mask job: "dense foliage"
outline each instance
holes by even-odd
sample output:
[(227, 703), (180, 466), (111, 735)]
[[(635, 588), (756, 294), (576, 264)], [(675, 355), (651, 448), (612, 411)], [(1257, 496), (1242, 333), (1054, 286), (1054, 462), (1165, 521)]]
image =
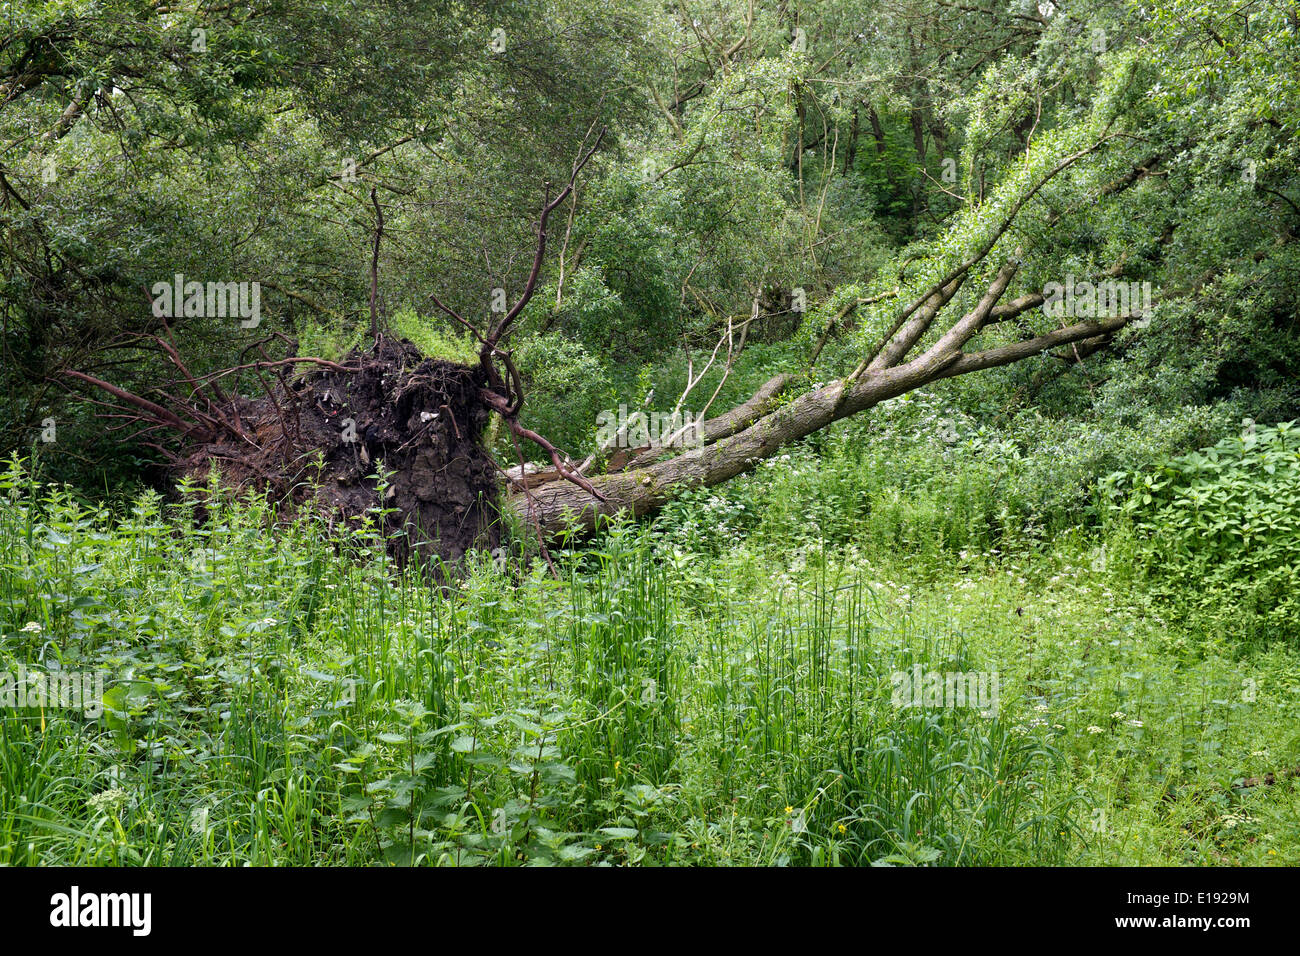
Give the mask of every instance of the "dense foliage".
[[(1300, 698), (1300, 12), (1291, 0), (971, 0), (563, 0), (240, 0), (0, 0), (0, 501), (0, 674), (109, 673), (102, 715), (0, 704), (0, 864), (742, 863), (759, 864), (1300, 863)], [(165, 328), (196, 375), (241, 364), (250, 353), (341, 358), (368, 341), (376, 207), (383, 209), (375, 307), (384, 327), (427, 353), (474, 365), (479, 346), (430, 296), (479, 321), (518, 297), (531, 269), (538, 211), (603, 126), (603, 144), (553, 217), (538, 288), (508, 341), (528, 394), (521, 420), (579, 460), (595, 450), (597, 416), (614, 409), (673, 412), (722, 413), (779, 372), (807, 390), (850, 375), (908, 302), (990, 242), (952, 308), (971, 309), (1004, 261), (1020, 263), (1006, 301), (1064, 283), (1121, 282), (1148, 289), (1153, 308), (1116, 335), (930, 385), (807, 436), (721, 486), (686, 489), (655, 518), (541, 552), (523, 525), (440, 583), (393, 565), (373, 527), (348, 529), (208, 488), (166, 489), (154, 449), (60, 376), (68, 368), (104, 377), (147, 398), (188, 387), (148, 338), (164, 331), (148, 290), (173, 277), (261, 284), (261, 323), (186, 317)], [(998, 712), (893, 707), (891, 677), (915, 668), (1000, 675)], [(1071, 321), (1035, 307), (978, 333), (989, 349)], [(483, 438), (503, 466), (532, 455), (494, 421)], [(233, 394), (262, 388), (254, 371), (223, 380)]]
[(1190, 609), (1198, 625), (1214, 630), (1214, 618), (1227, 619), (1230, 633), (1247, 623), (1246, 637), (1296, 638), (1300, 624), (1300, 464), (1300, 430), (1294, 422), (1261, 429), (1248, 420), (1243, 435), (1225, 438), (1215, 446), (1174, 459), (1147, 473), (1112, 475), (1105, 484), (1119, 526), (1132, 537), (1129, 559), (1150, 576), (1151, 591), (1184, 610)]
[[(871, 526), (846, 548), (808, 542), (776, 553), (752, 543), (714, 555), (680, 551), (673, 514), (649, 531), (621, 526), (596, 547), (557, 555), (563, 575), (482, 554), (450, 594), (393, 568), (377, 535), (365, 531), (341, 540), (321, 523), (301, 522), (268, 537), (265, 508), (224, 505), (196, 528), (190, 504), (168, 507), (146, 495), (124, 521), (84, 507), (11, 467), (0, 483), (0, 631), (6, 635), (1, 669), (33, 680), (101, 667), (114, 675), (99, 716), (35, 706), (0, 711), (0, 861), (11, 864), (849, 864), (1298, 863), (1295, 787), (1242, 785), (1296, 759), (1298, 658), (1278, 645), (1244, 658), (1160, 617), (1081, 540), (1004, 552), (946, 552), (944, 533), (922, 514), (897, 513), (899, 538), (888, 546)], [(999, 672), (996, 713), (965, 709), (898, 710), (891, 705), (891, 674), (916, 667)], [(792, 511), (823, 495), (809, 461), (742, 498), (741, 512), (782, 499)], [(720, 524), (728, 510), (712, 501), (702, 511)]]

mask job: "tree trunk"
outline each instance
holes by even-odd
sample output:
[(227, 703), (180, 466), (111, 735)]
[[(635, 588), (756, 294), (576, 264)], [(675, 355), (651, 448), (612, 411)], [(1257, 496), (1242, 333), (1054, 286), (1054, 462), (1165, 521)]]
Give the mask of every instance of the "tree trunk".
[[(578, 173), (600, 140), (575, 165), (569, 185), (542, 206), (532, 270), (519, 301), (483, 331), (432, 296), (433, 303), (481, 341), (480, 364), (472, 368), (426, 359), (407, 342), (393, 342), (378, 333), (371, 352), (349, 356), (349, 366), (311, 357), (269, 358), (199, 377), (192, 375), (167, 335), (151, 338), (181, 376), (154, 391), (166, 404), (145, 399), (82, 372), (64, 370), (69, 379), (93, 386), (115, 399), (116, 417), (150, 435), (159, 428), (180, 434), (184, 450), (171, 458), (179, 474), (200, 477), (216, 458), (234, 487), (256, 487), (301, 504), (309, 500), (347, 521), (362, 521), (385, 508), (384, 524), (398, 558), (419, 555), (453, 560), (494, 535), (496, 479), (482, 437), (489, 412), (497, 412), (515, 440), (525, 439), (548, 452), (554, 471), (509, 477), (505, 506), (551, 536), (572, 527), (590, 531), (604, 518), (624, 511), (638, 518), (656, 511), (686, 488), (718, 485), (771, 458), (794, 441), (933, 381), (1029, 359), (1062, 346), (1080, 344), (1079, 357), (1097, 349), (1131, 320), (1131, 314), (1081, 322), (983, 351), (965, 352), (965, 346), (990, 325), (1014, 318), (1044, 303), (1044, 295), (1033, 291), (999, 304), (1018, 268), (1020, 250), (998, 268), (974, 307), (921, 347), (939, 315), (987, 258), (1043, 184), (1114, 137), (1107, 135), (1060, 159), (1032, 182), (1015, 185), (980, 209), (983, 239), (962, 261), (947, 260), (946, 273), (899, 310), (883, 339), (847, 376), (787, 399), (797, 377), (785, 373), (769, 380), (745, 403), (703, 424), (700, 447), (678, 454), (661, 445), (620, 451), (614, 472), (589, 477), (544, 437), (522, 425), (523, 384), (509, 350), (499, 344), (534, 292), (546, 249), (546, 217), (568, 197)], [(250, 369), (265, 392), (258, 400), (227, 396), (218, 381)], [(1129, 175), (1100, 193), (1111, 196), (1140, 179)], [(320, 371), (292, 381), (284, 373), (305, 364)], [(898, 291), (856, 303), (901, 299)], [(392, 474), (383, 479), (374, 475), (380, 461)]]
[(665, 460), (662, 449), (651, 449), (651, 461), (638, 467), (644, 456), (636, 458), (625, 471), (589, 479), (605, 501), (569, 481), (553, 480), (510, 493), (506, 503), (515, 513), (552, 534), (574, 527), (591, 532), (603, 518), (625, 511), (637, 518), (654, 512), (676, 497), (684, 487), (719, 485), (776, 455), (786, 446), (834, 423), (936, 380), (1015, 362), (1063, 344), (1110, 335), (1128, 322), (1128, 316), (1096, 322), (1081, 323), (1027, 341), (978, 353), (928, 352), (908, 364), (867, 373), (855, 382), (836, 381), (801, 395), (782, 406), (777, 399), (793, 380), (785, 375), (769, 381), (748, 403), (703, 425), (705, 446)]

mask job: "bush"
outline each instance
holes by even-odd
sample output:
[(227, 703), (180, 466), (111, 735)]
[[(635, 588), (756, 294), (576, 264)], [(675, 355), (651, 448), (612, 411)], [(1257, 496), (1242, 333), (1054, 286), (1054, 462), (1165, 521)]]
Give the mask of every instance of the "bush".
[(1147, 472), (1115, 473), (1102, 482), (1114, 532), (1127, 543), (1124, 552), (1131, 569), (1147, 581), (1153, 594), (1204, 625), (1235, 623), (1250, 635), (1291, 637), (1300, 634), (1300, 422), (1258, 428), (1248, 422), (1243, 433), (1161, 465)]
[[(560, 333), (550, 333), (519, 342), (515, 352), (515, 360), (524, 380), (527, 398), (521, 418), (525, 424), (542, 434), (567, 452), (577, 455), (590, 446), (598, 413), (609, 401), (611, 388), (607, 372), (601, 362), (581, 344)], [(543, 451), (529, 443), (524, 443), (523, 452), (537, 460), (547, 460)], [(512, 444), (504, 442), (501, 456), (508, 461), (516, 457)]]

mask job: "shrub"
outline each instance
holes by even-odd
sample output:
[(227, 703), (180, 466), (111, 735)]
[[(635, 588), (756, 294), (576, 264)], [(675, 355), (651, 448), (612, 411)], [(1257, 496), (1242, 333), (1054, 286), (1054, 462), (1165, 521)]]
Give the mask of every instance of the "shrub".
[(1241, 435), (1226, 438), (1214, 446), (1173, 459), (1149, 471), (1113, 474), (1102, 482), (1114, 531), (1127, 543), (1125, 553), (1132, 569), (1150, 585), (1153, 595), (1203, 623), (1237, 620), (1249, 635), (1295, 636), (1300, 628), (1300, 422), (1257, 428), (1249, 422)]
[[(523, 421), (571, 454), (580, 454), (581, 450), (590, 446), (598, 412), (609, 401), (611, 388), (606, 370), (600, 360), (579, 343), (560, 333), (549, 333), (517, 343), (515, 360), (524, 379), (527, 399), (522, 416)], [(536, 460), (546, 460), (541, 449), (525, 442), (524, 453)], [(503, 459), (512, 460), (515, 455), (512, 444), (503, 445)]]

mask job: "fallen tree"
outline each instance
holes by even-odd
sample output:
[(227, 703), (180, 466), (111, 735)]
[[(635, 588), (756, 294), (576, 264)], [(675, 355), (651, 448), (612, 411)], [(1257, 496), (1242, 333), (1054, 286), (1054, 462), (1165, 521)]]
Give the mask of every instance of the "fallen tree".
[[(752, 468), (791, 443), (889, 399), (940, 380), (1010, 364), (1046, 354), (1076, 363), (1104, 347), (1116, 333), (1141, 314), (1137, 310), (1069, 324), (986, 349), (969, 350), (968, 346), (981, 332), (1035, 310), (1045, 303), (1044, 293), (1034, 290), (1003, 302), (1025, 251), (1020, 247), (996, 268), (975, 305), (943, 329), (939, 320), (960, 290), (993, 255), (1034, 196), (1048, 182), (1116, 137), (1106, 127), (1094, 141), (1065, 155), (1017, 189), (1009, 189), (993, 207), (994, 223), (974, 249), (897, 312), (888, 331), (848, 375), (809, 391), (790, 395), (799, 378), (786, 372), (769, 379), (747, 402), (702, 424), (702, 446), (675, 455), (662, 443), (636, 449), (619, 462), (618, 468), (585, 484), (560, 481), (564, 474), (534, 475), (506, 500), (519, 515), (551, 533), (572, 526), (590, 531), (605, 517), (624, 511), (638, 517), (656, 511), (686, 487), (718, 485)], [(1146, 158), (1100, 190), (1096, 200), (1114, 196), (1148, 176), (1156, 162)], [(840, 309), (815, 346), (814, 361), (834, 326), (853, 306)], [(1057, 224), (1061, 214), (1053, 210), (1047, 215), (1048, 226)], [(1122, 262), (1105, 271), (1108, 277), (1121, 275)], [(1172, 225), (1157, 240), (1162, 246), (1172, 236)]]
[[(1082, 146), (1033, 165), (972, 214), (973, 240), (931, 260), (929, 276), (915, 295), (874, 297), (895, 309), (875, 345), (863, 351), (853, 371), (819, 387), (798, 393), (799, 375), (775, 375), (747, 401), (702, 423), (700, 446), (679, 454), (668, 440), (633, 448), (605, 449), (579, 464), (523, 422), (525, 384), (505, 343), (536, 287), (545, 261), (548, 217), (570, 195), (579, 174), (601, 142), (602, 132), (574, 165), (569, 182), (553, 199), (546, 189), (530, 275), (515, 304), (482, 329), (432, 295), (435, 306), (475, 337), (480, 345), (478, 366), (469, 367), (424, 357), (412, 344), (387, 337), (378, 321), (375, 302), (383, 212), (372, 191), (376, 220), (371, 276), (371, 348), (339, 363), (294, 355), (276, 360), (265, 351), (276, 333), (246, 349), (239, 365), (200, 377), (189, 372), (167, 329), (148, 340), (180, 374), (146, 398), (84, 372), (67, 370), (64, 378), (108, 393), (107, 414), (141, 436), (167, 430), (180, 437), (180, 450), (154, 444), (170, 460), (175, 478), (202, 478), (215, 463), (228, 485), (272, 492), (283, 501), (311, 505), (351, 523), (382, 510), (395, 553), (456, 560), (471, 546), (496, 543), (500, 502), (546, 537), (570, 527), (594, 529), (603, 517), (626, 511), (637, 517), (652, 513), (687, 487), (719, 485), (769, 458), (794, 441), (892, 398), (940, 380), (1026, 360), (1067, 346), (1074, 361), (1100, 349), (1135, 316), (1130, 312), (1061, 325), (985, 348), (970, 347), (983, 332), (1029, 314), (1044, 303), (1043, 293), (1030, 291), (1004, 301), (1020, 269), (1026, 239), (1013, 228), (1044, 184), (1115, 139), (1107, 124)], [(517, 450), (518, 468), (509, 474), (493, 460), (482, 443), (486, 424), (494, 412), (504, 422)], [(256, 397), (230, 396), (221, 380), (240, 373), (256, 376), (263, 393)], [(551, 461), (550, 471), (527, 471), (521, 441), (541, 447)], [(1146, 167), (1140, 166), (1086, 201), (1105, 199), (1139, 181)], [(961, 290), (977, 276), (983, 277), (962, 313), (943, 323)], [(728, 369), (734, 355), (728, 325)]]

